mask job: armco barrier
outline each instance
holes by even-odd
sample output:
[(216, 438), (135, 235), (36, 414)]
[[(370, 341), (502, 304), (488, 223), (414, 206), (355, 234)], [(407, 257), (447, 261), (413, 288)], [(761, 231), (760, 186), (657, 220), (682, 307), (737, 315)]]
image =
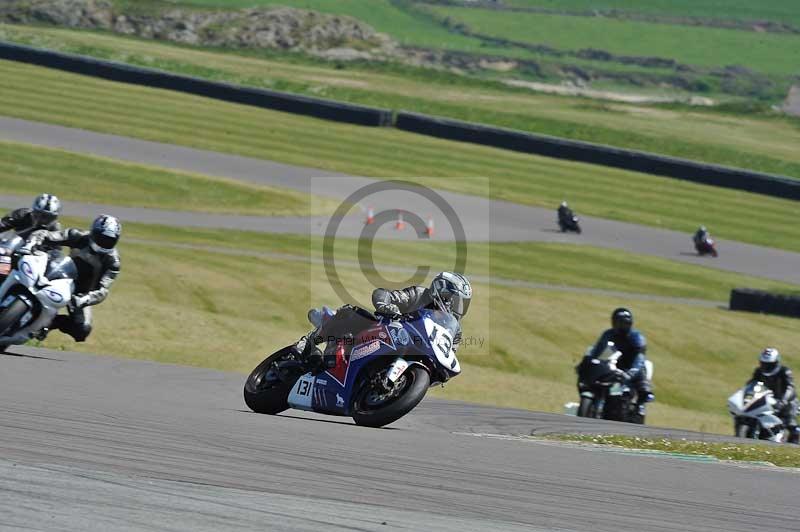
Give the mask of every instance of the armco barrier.
[(243, 87), (231, 84), (207, 80), (77, 55), (51, 51), (0, 41), (0, 59), (12, 60), (110, 80), (178, 91), (231, 102), (331, 120), (367, 126), (390, 126), (392, 122), (392, 111), (356, 105), (262, 89)]
[(613, 167), (711, 185), (748, 191), (766, 195), (800, 200), (800, 180), (716, 165), (708, 164), (608, 146), (559, 138), (467, 122), (406, 112), (398, 112), (395, 126), (402, 130), (435, 137), (478, 144), (550, 157)]
[(730, 310), (734, 310), (754, 312), (794, 317), (800, 317), (800, 297), (787, 295), (778, 294), (757, 290), (743, 288), (741, 289), (733, 289), (731, 293), (729, 306)]

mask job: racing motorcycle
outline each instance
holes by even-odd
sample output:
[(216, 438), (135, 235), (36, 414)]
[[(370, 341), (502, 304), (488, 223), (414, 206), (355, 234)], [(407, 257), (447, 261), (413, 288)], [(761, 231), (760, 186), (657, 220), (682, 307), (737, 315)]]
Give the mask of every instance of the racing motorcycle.
[[(639, 413), (636, 389), (627, 384), (628, 378), (627, 373), (617, 368), (617, 362), (622, 354), (616, 347), (613, 342), (609, 342), (603, 352), (597, 357), (589, 357), (593, 347), (588, 348), (582, 361), (576, 368), (580, 398), (576, 414), (577, 416), (626, 422), (640, 424), (644, 424), (645, 416)], [(646, 360), (645, 365), (646, 376), (648, 380), (652, 379), (654, 367), (652, 361)]]
[(785, 442), (785, 434), (783, 422), (776, 414), (774, 406), (777, 401), (774, 397), (772, 390), (765, 386), (763, 382), (750, 382), (728, 398), (728, 408), (734, 420), (734, 428), (736, 437), (766, 440), (777, 442)]
[(699, 256), (710, 255), (713, 257), (717, 257), (718, 253), (716, 249), (715, 241), (710, 237), (706, 237), (701, 240), (695, 242), (695, 248)]
[(0, 353), (9, 346), (23, 344), (33, 338), (41, 338), (44, 331), (51, 323), (60, 310), (69, 304), (75, 289), (75, 283), (78, 275), (77, 268), (71, 258), (55, 250), (49, 253), (37, 251), (30, 255), (18, 256), (17, 264), (0, 286)]
[(566, 232), (570, 231), (575, 232), (580, 235), (582, 231), (579, 222), (579, 218), (574, 214), (567, 217), (559, 217), (558, 223), (560, 228), (561, 232)]
[(396, 320), (376, 316), (361, 309), (371, 320), (366, 330), (327, 344), (325, 358), (331, 361), (325, 371), (309, 371), (304, 362), (298, 359), (294, 346), (285, 347), (265, 359), (251, 372), (244, 385), (244, 401), (256, 413), (277, 414), (289, 408), (312, 411), (339, 416), (350, 416), (359, 426), (380, 427), (396, 421), (411, 411), (422, 400), (430, 386), (444, 383), (461, 372), (460, 364), (455, 354), (453, 341), (459, 329), (458, 321), (450, 314), (436, 310), (422, 309)]

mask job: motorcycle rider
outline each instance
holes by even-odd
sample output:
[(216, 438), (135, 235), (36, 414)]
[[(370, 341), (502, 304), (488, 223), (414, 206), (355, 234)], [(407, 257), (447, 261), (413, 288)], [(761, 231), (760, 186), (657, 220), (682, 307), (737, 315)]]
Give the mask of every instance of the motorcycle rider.
[(23, 240), (36, 230), (58, 231), (61, 227), (57, 220), (61, 210), (61, 204), (59, 199), (54, 195), (43, 193), (35, 198), (31, 208), (18, 208), (0, 219), (0, 234), (13, 229)]
[(797, 424), (798, 400), (791, 370), (787, 367), (781, 364), (780, 354), (778, 350), (768, 346), (761, 353), (759, 357), (759, 365), (754, 371), (752, 378), (748, 381), (747, 385), (760, 381), (772, 391), (777, 402), (774, 406), (774, 410), (777, 416), (781, 418), (789, 434), (788, 443), (800, 443), (800, 429)]
[(647, 344), (644, 335), (639, 331), (633, 328), (633, 315), (629, 309), (620, 307), (614, 310), (611, 316), (612, 328), (603, 332), (588, 357), (595, 358), (602, 354), (609, 342), (613, 342), (615, 346), (622, 354), (617, 361), (617, 368), (622, 371), (624, 380), (637, 390), (637, 398), (639, 414), (644, 415), (646, 411), (645, 404), (655, 399), (652, 389), (652, 385), (647, 378), (645, 366)]
[(40, 246), (67, 246), (72, 248), (71, 257), (78, 270), (75, 292), (68, 307), (68, 315), (57, 315), (50, 327), (57, 329), (71, 336), (78, 342), (84, 342), (92, 331), (92, 313), (90, 307), (99, 304), (105, 300), (113, 283), (119, 274), (121, 265), (119, 252), (115, 249), (121, 234), (121, 225), (118, 219), (109, 215), (101, 215), (94, 220), (89, 231), (83, 231), (72, 228), (61, 231), (40, 230), (32, 233), (24, 245), (18, 250), (18, 254), (29, 254)]
[(573, 215), (573, 211), (569, 207), (566, 201), (562, 201), (558, 209), (558, 220), (561, 225), (569, 225), (572, 221)]
[(696, 247), (700, 246), (704, 242), (709, 238), (710, 238), (710, 234), (705, 226), (700, 226), (693, 236), (693, 240)]
[[(468, 310), (472, 294), (471, 286), (467, 278), (461, 274), (450, 272), (440, 272), (433, 280), (429, 288), (418, 286), (411, 286), (400, 290), (374, 289), (372, 296), (372, 302), (375, 308), (375, 313), (394, 320), (425, 307), (450, 313), (460, 322)], [(337, 310), (335, 314), (300, 339), (295, 346), (300, 358), (307, 361), (311, 367), (321, 367), (323, 360), (322, 352), (315, 346), (322, 343), (335, 341), (350, 334), (364, 330), (374, 323), (373, 317), (367, 312), (357, 307), (346, 305)], [(454, 339), (454, 352), (461, 340), (460, 328)], [(315, 309), (309, 312), (310, 317)]]

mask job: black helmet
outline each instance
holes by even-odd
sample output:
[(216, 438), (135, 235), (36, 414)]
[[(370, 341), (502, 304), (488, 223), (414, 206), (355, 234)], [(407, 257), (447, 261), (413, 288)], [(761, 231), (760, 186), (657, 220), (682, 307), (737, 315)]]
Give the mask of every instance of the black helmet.
[(621, 332), (627, 332), (631, 330), (633, 323), (633, 317), (631, 312), (629, 309), (620, 307), (614, 310), (611, 317), (612, 328), (616, 331)]
[(61, 204), (59, 199), (53, 195), (44, 193), (36, 197), (32, 205), (32, 217), (35, 228), (45, 227), (57, 220), (61, 210)]
[(766, 347), (759, 356), (760, 367), (761, 373), (765, 376), (770, 376), (776, 373), (780, 367), (780, 353), (776, 348)]
[(93, 251), (104, 254), (110, 253), (116, 245), (120, 237), (121, 231), (121, 224), (117, 218), (109, 215), (102, 215), (95, 219), (92, 225), (90, 235), (90, 244)]
[(459, 320), (467, 313), (471, 299), (472, 292), (470, 284), (466, 277), (458, 273), (446, 272), (442, 272), (433, 279), (430, 289), (430, 293), (436, 307), (440, 310), (451, 313)]

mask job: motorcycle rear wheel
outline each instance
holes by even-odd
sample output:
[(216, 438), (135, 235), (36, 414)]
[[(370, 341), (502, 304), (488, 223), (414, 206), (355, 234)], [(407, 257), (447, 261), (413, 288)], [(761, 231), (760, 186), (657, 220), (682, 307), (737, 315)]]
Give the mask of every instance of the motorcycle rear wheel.
[(410, 366), (401, 376), (396, 384), (398, 388), (394, 394), (386, 394), (384, 390), (377, 388), (378, 384), (374, 383), (371, 374), (366, 377), (354, 400), (352, 417), (356, 424), (376, 428), (387, 425), (401, 418), (415, 408), (424, 397), (430, 385), (430, 376), (426, 370), (419, 366)]
[(275, 353), (263, 361), (251, 372), (246, 381), (243, 392), (245, 402), (250, 409), (256, 413), (274, 415), (288, 409), (288, 397), (297, 379), (301, 376), (299, 372), (291, 378), (280, 379), (273, 366), (282, 360), (288, 359), (289, 352), (287, 348)]

